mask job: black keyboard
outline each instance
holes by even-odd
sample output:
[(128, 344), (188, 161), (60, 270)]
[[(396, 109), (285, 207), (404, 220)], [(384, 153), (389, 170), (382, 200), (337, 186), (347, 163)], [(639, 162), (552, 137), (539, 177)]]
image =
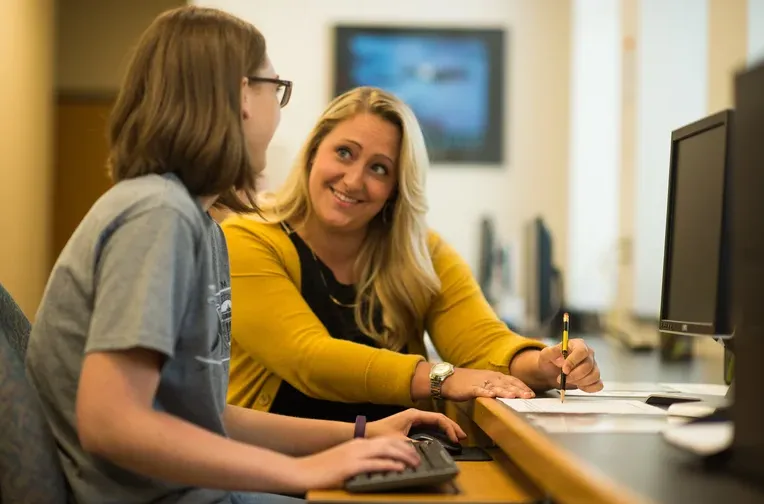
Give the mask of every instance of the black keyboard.
[(459, 472), (458, 466), (440, 443), (429, 441), (413, 443), (419, 454), (421, 461), (418, 467), (407, 467), (403, 472), (388, 472), (366, 473), (360, 474), (346, 481), (345, 489), (350, 492), (381, 492), (409, 488), (438, 485), (449, 481), (456, 477)]

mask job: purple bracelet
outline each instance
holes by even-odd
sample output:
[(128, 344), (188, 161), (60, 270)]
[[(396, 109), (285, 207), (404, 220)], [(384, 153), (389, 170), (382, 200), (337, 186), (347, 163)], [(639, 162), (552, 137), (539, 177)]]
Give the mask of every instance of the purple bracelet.
[(354, 433), (354, 438), (364, 438), (365, 436), (366, 420), (366, 416), (359, 415), (356, 417)]

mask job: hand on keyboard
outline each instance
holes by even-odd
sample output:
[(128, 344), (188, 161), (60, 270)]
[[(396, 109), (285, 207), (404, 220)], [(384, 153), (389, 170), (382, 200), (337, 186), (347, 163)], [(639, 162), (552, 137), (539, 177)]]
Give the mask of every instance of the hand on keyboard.
[(421, 462), (417, 467), (408, 467), (401, 471), (385, 471), (371, 472), (358, 474), (345, 483), (345, 489), (351, 492), (381, 492), (419, 487), (433, 487), (450, 481), (458, 475), (459, 469), (457, 465), (441, 444), (436, 441), (422, 441), (413, 444), (419, 453)]
[(409, 441), (403, 440), (399, 437), (378, 437), (373, 439), (355, 439), (319, 453), (297, 459), (296, 464), (300, 479), (306, 486), (306, 490), (318, 489), (341, 488), (347, 479), (362, 473), (383, 472), (402, 472), (409, 467), (417, 467), (420, 463), (419, 454)]

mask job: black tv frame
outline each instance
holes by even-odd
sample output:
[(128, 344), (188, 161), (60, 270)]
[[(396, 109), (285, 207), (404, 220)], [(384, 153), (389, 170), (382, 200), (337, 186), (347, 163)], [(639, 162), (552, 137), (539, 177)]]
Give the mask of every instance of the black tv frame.
[(431, 162), (441, 164), (473, 164), (502, 166), (507, 160), (505, 133), (507, 126), (505, 115), (505, 71), (507, 67), (506, 54), (507, 34), (503, 28), (470, 28), (405, 26), (357, 24), (341, 24), (334, 27), (334, 67), (331, 99), (354, 87), (348, 80), (351, 57), (348, 42), (353, 37), (360, 34), (383, 35), (403, 35), (424, 37), (471, 38), (483, 39), (489, 51), (488, 108), (488, 123), (485, 140), (482, 148), (472, 152), (469, 156), (459, 154), (457, 149), (442, 155), (428, 147)]

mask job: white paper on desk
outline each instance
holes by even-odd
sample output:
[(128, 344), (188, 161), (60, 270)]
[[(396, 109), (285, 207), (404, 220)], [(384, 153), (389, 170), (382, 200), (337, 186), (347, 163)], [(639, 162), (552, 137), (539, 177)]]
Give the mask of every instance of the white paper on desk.
[(664, 383), (665, 386), (678, 390), (681, 394), (696, 395), (726, 396), (730, 386), (719, 384), (675, 383)]
[(536, 427), (550, 433), (658, 433), (677, 425), (685, 423), (688, 419), (679, 419), (675, 417), (660, 417), (656, 415), (639, 416), (625, 415), (560, 415), (528, 414), (523, 417)]
[(666, 410), (635, 400), (609, 400), (605, 399), (599, 400), (591, 400), (577, 397), (567, 398), (564, 402), (554, 398), (514, 399), (499, 398), (500, 401), (516, 411), (523, 413), (583, 414), (626, 415), (666, 415)]
[(592, 393), (584, 392), (580, 390), (566, 390), (566, 397), (576, 396), (585, 397), (615, 397), (624, 398), (645, 399), (651, 395), (656, 394), (716, 395), (714, 396), (725, 396), (728, 387), (726, 385), (706, 384), (666, 383), (636, 382), (613, 382), (608, 381), (603, 382), (604, 388), (600, 391)]

